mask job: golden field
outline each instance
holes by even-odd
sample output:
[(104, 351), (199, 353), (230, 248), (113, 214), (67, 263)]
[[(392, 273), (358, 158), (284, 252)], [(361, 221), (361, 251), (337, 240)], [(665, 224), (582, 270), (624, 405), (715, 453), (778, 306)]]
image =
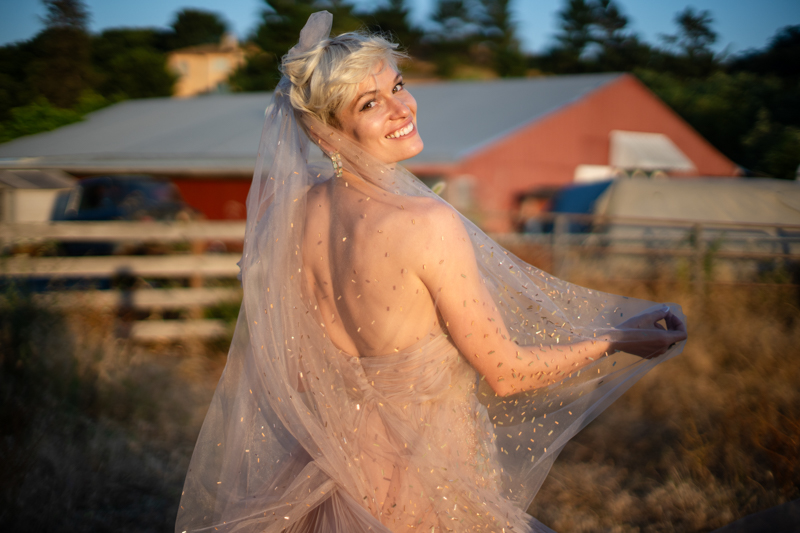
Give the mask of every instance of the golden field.
[[(586, 279), (576, 281), (601, 290), (682, 305), (689, 319), (689, 341), (682, 355), (656, 368), (572, 441), (561, 455), (529, 511), (559, 532), (708, 532), (743, 516), (800, 497), (800, 319), (798, 286), (783, 284), (726, 285), (709, 283), (700, 291), (685, 282), (612, 282)], [(188, 462), (208, 404), (225, 363), (226, 342), (136, 346), (114, 338), (115, 314), (74, 311), (66, 315), (35, 306), (27, 296), (9, 288), (0, 307), (0, 457), (0, 529), (7, 531), (171, 531)]]

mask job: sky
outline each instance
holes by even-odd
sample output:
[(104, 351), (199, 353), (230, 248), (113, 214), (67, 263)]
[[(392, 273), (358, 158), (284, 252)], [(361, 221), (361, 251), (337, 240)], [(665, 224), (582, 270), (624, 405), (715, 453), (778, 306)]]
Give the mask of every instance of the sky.
[[(688, 6), (710, 12), (714, 21), (713, 28), (720, 35), (714, 50), (728, 54), (766, 46), (777, 31), (784, 26), (800, 24), (800, 0), (659, 0), (616, 0), (630, 20), (629, 28), (650, 44), (659, 44), (659, 35), (675, 32), (674, 15)], [(260, 11), (265, 4), (262, 0), (112, 0), (84, 0), (91, 14), (91, 30), (96, 32), (113, 27), (168, 27), (176, 12), (182, 8), (191, 7), (217, 12), (228, 22), (229, 26), (240, 38), (244, 38), (258, 23)], [(517, 33), (524, 49), (529, 52), (541, 52), (553, 43), (558, 27), (557, 13), (567, 0), (512, 0), (512, 9), (517, 27)], [(0, 45), (31, 38), (42, 29), (41, 19), (45, 11), (40, 0), (0, 0)], [(411, 0), (413, 21), (424, 21), (437, 0)], [(358, 6), (370, 6), (381, 0), (354, 0)]]

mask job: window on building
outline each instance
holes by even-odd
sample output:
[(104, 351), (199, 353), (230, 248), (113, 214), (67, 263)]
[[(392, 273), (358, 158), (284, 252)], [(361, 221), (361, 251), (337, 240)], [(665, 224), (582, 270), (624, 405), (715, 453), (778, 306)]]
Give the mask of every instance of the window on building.
[(212, 67), (214, 71), (221, 72), (228, 72), (230, 65), (228, 58), (215, 58), (212, 63)]

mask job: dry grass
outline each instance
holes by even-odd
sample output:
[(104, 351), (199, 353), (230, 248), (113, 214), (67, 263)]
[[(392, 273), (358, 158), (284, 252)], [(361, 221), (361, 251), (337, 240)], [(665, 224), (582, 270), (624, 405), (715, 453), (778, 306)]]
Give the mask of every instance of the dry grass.
[[(747, 514), (800, 497), (800, 387), (798, 294), (784, 286), (712, 287), (703, 295), (692, 294), (689, 287), (665, 284), (614, 284), (582, 280), (584, 285), (633, 296), (682, 304), (689, 318), (690, 340), (683, 355), (652, 371), (565, 448), (530, 511), (559, 532), (620, 531), (708, 531)], [(182, 484), (195, 439), (224, 362), (224, 346), (178, 345), (142, 348), (112, 339), (114, 316), (75, 314), (65, 317), (32, 306), (23, 296), (0, 309), (0, 531), (171, 531)]]
[(681, 303), (689, 319), (689, 341), (682, 355), (653, 370), (566, 447), (529, 511), (558, 531), (668, 532), (709, 531), (751, 513), (800, 497), (800, 324), (797, 292), (785, 286), (714, 286), (700, 296), (677, 284), (613, 284), (591, 281), (584, 284), (608, 291), (655, 300)]
[(204, 346), (135, 347), (113, 339), (114, 316), (74, 313), (66, 317), (35, 307), (26, 297), (15, 294), (10, 304), (0, 308), (0, 457), (0, 531), (170, 531), (173, 527), (177, 504), (194, 442), (224, 363), (224, 354)]

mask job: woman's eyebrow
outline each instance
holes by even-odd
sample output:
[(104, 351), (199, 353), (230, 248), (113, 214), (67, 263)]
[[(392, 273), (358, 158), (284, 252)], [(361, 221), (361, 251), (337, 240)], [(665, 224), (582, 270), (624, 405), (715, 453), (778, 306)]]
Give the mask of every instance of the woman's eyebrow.
[(355, 99), (355, 103), (358, 104), (358, 102), (366, 96), (370, 95), (374, 95), (377, 94), (378, 90), (376, 89), (372, 89), (374, 90), (367, 91), (361, 94)]
[[(378, 89), (377, 88), (370, 90), (360, 94), (354, 101), (356, 105), (360, 102), (360, 100), (366, 96), (370, 95), (374, 95), (378, 93)], [(393, 86), (397, 84), (400, 81), (402, 81), (402, 74), (398, 72), (393, 82)]]

